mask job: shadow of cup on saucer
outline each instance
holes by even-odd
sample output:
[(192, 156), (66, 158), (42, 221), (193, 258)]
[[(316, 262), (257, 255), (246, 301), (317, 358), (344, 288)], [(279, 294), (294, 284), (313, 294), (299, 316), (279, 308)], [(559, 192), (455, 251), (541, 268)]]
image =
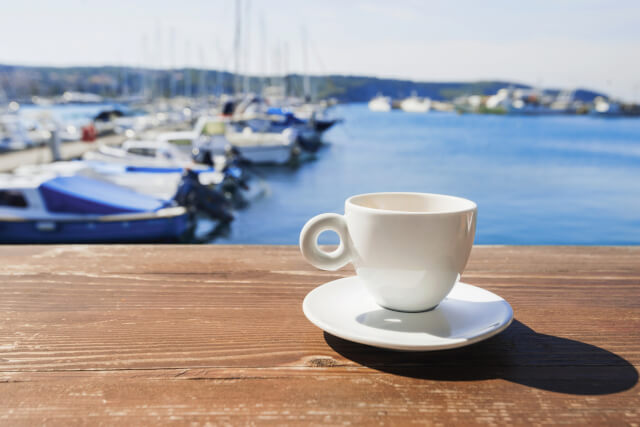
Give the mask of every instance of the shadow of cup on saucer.
[(359, 314), (356, 318), (357, 322), (368, 327), (390, 331), (425, 334), (446, 339), (461, 338), (480, 335), (483, 331), (494, 328), (496, 324), (481, 323), (479, 328), (474, 325), (479, 317), (488, 312), (496, 313), (503, 309), (505, 303), (500, 300), (482, 301), (448, 297), (435, 309), (426, 312), (416, 313), (394, 311), (380, 308)]
[(430, 313), (429, 324), (425, 325), (422, 317), (416, 318), (415, 313), (393, 312), (383, 309), (379, 309), (360, 314), (356, 318), (357, 322), (369, 327), (386, 330), (407, 333), (424, 333), (443, 338), (451, 336), (451, 330), (449, 322), (445, 314), (439, 311), (434, 311)]
[[(621, 392), (632, 388), (638, 381), (638, 371), (625, 359), (605, 349), (579, 341), (538, 333), (515, 319), (504, 332), (487, 340), (467, 347), (433, 352), (403, 352), (381, 349), (352, 342), (324, 333), (325, 340), (330, 347), (342, 356), (355, 362), (379, 371), (412, 378), (445, 381), (469, 381), (495, 379), (502, 379), (543, 390), (576, 395), (600, 395)], [(394, 322), (377, 319), (374, 312), (371, 322), (380, 321), (387, 327)]]

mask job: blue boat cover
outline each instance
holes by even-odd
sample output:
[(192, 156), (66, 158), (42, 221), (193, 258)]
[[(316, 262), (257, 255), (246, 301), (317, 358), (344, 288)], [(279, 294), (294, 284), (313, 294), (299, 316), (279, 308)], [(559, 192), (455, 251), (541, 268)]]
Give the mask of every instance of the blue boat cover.
[(40, 184), (39, 189), (48, 211), (55, 213), (67, 213), (101, 215), (124, 213), (134, 213), (154, 211), (163, 207), (167, 204), (155, 198), (132, 191), (114, 184), (80, 176), (71, 176), (69, 177), (57, 177)]

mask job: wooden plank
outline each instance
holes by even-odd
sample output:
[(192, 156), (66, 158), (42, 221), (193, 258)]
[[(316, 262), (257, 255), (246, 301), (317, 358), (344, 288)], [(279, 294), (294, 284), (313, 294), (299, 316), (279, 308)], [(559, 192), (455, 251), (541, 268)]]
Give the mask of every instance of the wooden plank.
[(295, 246), (213, 246), (75, 245), (71, 246), (0, 246), (0, 423), (9, 425), (45, 423), (142, 424), (172, 421), (188, 423), (357, 424), (473, 424), (514, 423), (633, 424), (640, 420), (640, 389), (637, 370), (640, 363), (640, 247), (475, 247), (463, 280), (484, 287), (506, 298), (514, 308), (516, 321), (505, 332), (485, 342), (461, 349), (429, 353), (390, 352), (352, 343), (325, 334), (305, 320), (300, 307), (305, 294), (321, 283), (354, 274), (350, 267), (337, 272), (317, 271), (303, 260)]

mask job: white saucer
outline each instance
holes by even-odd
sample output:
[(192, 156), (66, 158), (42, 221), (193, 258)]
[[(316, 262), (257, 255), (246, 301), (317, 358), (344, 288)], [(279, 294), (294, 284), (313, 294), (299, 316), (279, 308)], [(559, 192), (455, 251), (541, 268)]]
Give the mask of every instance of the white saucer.
[(327, 283), (311, 291), (304, 300), (303, 305), (304, 314), (312, 323), (328, 333), (344, 339), (372, 346), (405, 351), (424, 351), (448, 349), (470, 345), (495, 335), (507, 328), (513, 319), (512, 307), (502, 298), (486, 290), (471, 285), (458, 282), (447, 297), (434, 310), (418, 313), (404, 313), (382, 308), (376, 304), (357, 277), (349, 277)]

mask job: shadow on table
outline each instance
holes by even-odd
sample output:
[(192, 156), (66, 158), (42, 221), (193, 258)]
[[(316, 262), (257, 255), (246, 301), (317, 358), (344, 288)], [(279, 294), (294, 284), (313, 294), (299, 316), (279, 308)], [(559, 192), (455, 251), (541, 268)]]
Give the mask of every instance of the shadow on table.
[(510, 327), (500, 334), (485, 341), (463, 348), (431, 352), (403, 352), (380, 349), (347, 341), (325, 333), (325, 341), (340, 355), (355, 362), (380, 371), (413, 378), (446, 381), (468, 381), (494, 379), (503, 379), (524, 385), (550, 391), (580, 395), (599, 395), (619, 392), (632, 388), (638, 381), (638, 372), (630, 363), (620, 356), (599, 347), (573, 340), (538, 333), (515, 319)]

